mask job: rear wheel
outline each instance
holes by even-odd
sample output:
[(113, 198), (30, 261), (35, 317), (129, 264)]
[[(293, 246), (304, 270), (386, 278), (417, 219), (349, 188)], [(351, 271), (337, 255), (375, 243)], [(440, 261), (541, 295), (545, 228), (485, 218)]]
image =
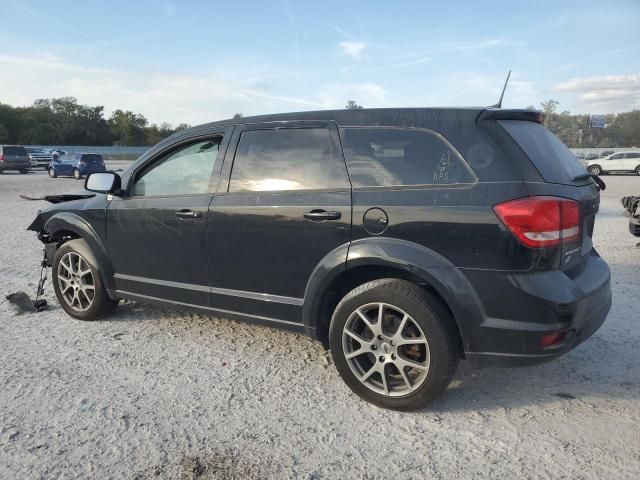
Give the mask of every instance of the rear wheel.
[(330, 346), (335, 365), (342, 378), (353, 391), (365, 400), (385, 408), (400, 410), (412, 410), (422, 407), (442, 393), (450, 382), (455, 372), (460, 355), (459, 342), (453, 321), (447, 311), (436, 298), (411, 282), (397, 279), (381, 279), (364, 284), (347, 294), (335, 309), (330, 328)]
[(640, 176), (640, 164), (637, 168), (636, 166), (635, 173)]
[(73, 177), (77, 180), (81, 179), (82, 177), (82, 176), (78, 169), (74, 169), (73, 172)]
[(70, 316), (82, 320), (96, 320), (109, 314), (116, 306), (118, 302), (109, 298), (97, 268), (97, 262), (88, 244), (83, 239), (74, 239), (64, 244), (57, 250), (53, 260), (52, 275), (54, 290), (59, 303)]
[(54, 169), (53, 168), (49, 168), (48, 173), (50, 178), (56, 178), (57, 176)]
[(29, 173), (29, 169), (21, 169), (18, 171), (22, 174), (27, 174)]
[(592, 174), (599, 175), (602, 173), (602, 170), (600, 166), (598, 165), (593, 165), (588, 168), (588, 172)]

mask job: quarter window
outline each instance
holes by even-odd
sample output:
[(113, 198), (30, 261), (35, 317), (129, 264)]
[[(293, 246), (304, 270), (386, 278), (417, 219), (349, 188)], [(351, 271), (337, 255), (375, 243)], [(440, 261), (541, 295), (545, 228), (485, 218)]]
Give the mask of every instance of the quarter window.
[(338, 153), (338, 149), (331, 138), (330, 131), (325, 128), (290, 128), (286, 129), (253, 130), (242, 132), (234, 159), (229, 188), (229, 192), (255, 191), (253, 192), (346, 188), (350, 187), (344, 163)]
[(197, 142), (184, 146), (155, 162), (138, 176), (133, 184), (132, 195), (137, 196), (160, 196), (198, 194), (208, 193), (211, 177), (219, 149), (221, 138), (215, 138)]
[(445, 185), (461, 183), (472, 183), (477, 179), (456, 151), (437, 134), (425, 130), (377, 127), (375, 128), (345, 128), (341, 130), (342, 143), (351, 181), (354, 187), (400, 186), (405, 185)]

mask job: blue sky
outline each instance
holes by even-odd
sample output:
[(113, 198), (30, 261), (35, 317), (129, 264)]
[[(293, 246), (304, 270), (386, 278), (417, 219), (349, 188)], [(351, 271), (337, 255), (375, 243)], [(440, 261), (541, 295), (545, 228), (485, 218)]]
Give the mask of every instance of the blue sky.
[(496, 101), (508, 68), (514, 71), (503, 105), (507, 107), (524, 107), (552, 97), (560, 101), (560, 108), (576, 112), (604, 113), (640, 109), (640, 0), (616, 1), (477, 1), (461, 2), (317, 1), (271, 0), (250, 2), (186, 1), (72, 1), (0, 0), (0, 102), (27, 106), (36, 98), (73, 95), (82, 103), (104, 105), (108, 113), (118, 107), (142, 113), (152, 121), (195, 124), (229, 117), (234, 113), (253, 114), (343, 107), (350, 98), (367, 107), (489, 105)]

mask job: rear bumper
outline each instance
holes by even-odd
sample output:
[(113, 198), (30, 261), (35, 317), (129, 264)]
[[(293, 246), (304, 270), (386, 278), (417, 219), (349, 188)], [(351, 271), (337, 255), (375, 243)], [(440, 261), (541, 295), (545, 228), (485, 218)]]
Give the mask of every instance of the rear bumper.
[[(484, 305), (485, 314), (480, 324), (470, 327), (467, 332), (468, 344), (465, 354), (470, 364), (475, 367), (498, 366), (525, 366), (547, 362), (572, 350), (593, 335), (603, 323), (611, 307), (612, 301), (609, 266), (593, 251), (579, 271), (569, 272), (556, 271), (522, 274), (498, 274), (494, 272), (471, 272), (472, 283)], [(553, 333), (562, 333), (561, 339), (546, 348), (541, 345), (541, 337)]]
[(28, 161), (22, 162), (0, 162), (0, 170), (20, 170), (29, 169), (33, 166), (31, 166), (31, 162), (27, 160)]

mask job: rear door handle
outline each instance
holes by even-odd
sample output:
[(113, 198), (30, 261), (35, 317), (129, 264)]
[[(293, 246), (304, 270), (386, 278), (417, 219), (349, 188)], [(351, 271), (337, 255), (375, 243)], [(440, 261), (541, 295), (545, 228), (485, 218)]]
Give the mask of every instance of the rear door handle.
[(304, 218), (312, 221), (319, 222), (329, 220), (339, 220), (341, 217), (341, 213), (337, 211), (328, 211), (321, 209), (315, 209), (304, 213)]
[(202, 213), (198, 211), (194, 211), (186, 209), (184, 209), (179, 211), (175, 212), (175, 216), (178, 218), (183, 219), (200, 218), (202, 215)]

